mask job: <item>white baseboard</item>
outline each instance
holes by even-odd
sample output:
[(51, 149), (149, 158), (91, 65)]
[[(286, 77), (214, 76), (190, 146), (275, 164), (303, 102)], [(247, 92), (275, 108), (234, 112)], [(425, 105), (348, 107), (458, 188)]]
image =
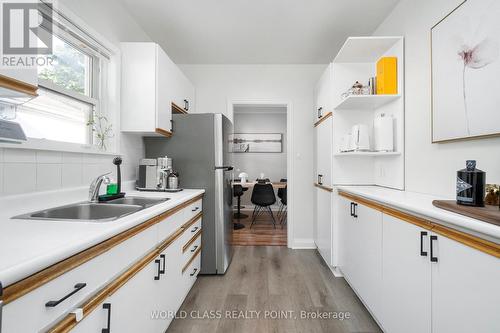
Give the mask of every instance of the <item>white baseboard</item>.
[(289, 246), (289, 248), (294, 249), (317, 249), (316, 244), (315, 244), (313, 239), (294, 239)]

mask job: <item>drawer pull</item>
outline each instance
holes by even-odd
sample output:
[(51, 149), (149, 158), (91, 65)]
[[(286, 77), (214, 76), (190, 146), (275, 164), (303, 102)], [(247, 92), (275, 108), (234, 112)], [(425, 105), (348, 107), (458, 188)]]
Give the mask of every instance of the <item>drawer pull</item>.
[(191, 234), (192, 233), (196, 232), (199, 228), (200, 227), (195, 227), (191, 230)]
[(434, 255), (434, 245), (433, 247), (434, 242), (432, 242), (438, 239), (437, 236), (433, 236), (435, 235), (431, 236), (430, 237), (430, 261), (433, 262), (438, 262), (438, 258), (435, 256)]
[(423, 256), (428, 256), (427, 251), (424, 251), (423, 246), (424, 237), (425, 237), (429, 234), (425, 231), (421, 231), (420, 236), (420, 255)]
[(157, 273), (157, 274), (154, 278), (154, 280), (158, 280), (160, 279), (161, 271), (161, 264), (159, 259), (157, 259), (154, 261), (158, 268)]
[(75, 294), (79, 291), (85, 287), (86, 287), (86, 283), (79, 283), (74, 286), (74, 290), (62, 298), (56, 301), (50, 301), (45, 304), (46, 307), (55, 307), (70, 297)]
[(198, 247), (198, 245), (195, 245), (191, 251), (191, 252), (195, 252)]
[(104, 333), (110, 333), (110, 329), (111, 315), (111, 304), (109, 303), (104, 303), (102, 308), (108, 311), (107, 318), (107, 328), (103, 328), (101, 332)]
[(196, 268), (194, 268), (193, 273), (190, 274), (190, 276), (194, 276), (196, 273), (198, 269)]
[(165, 274), (166, 268), (166, 256), (165, 254), (161, 254), (160, 256), (163, 266), (162, 264), (162, 269), (161, 267), (159, 273), (161, 274)]
[(194, 207), (196, 208), (192, 209), (192, 212), (194, 212), (198, 210), (200, 208), (198, 207)]

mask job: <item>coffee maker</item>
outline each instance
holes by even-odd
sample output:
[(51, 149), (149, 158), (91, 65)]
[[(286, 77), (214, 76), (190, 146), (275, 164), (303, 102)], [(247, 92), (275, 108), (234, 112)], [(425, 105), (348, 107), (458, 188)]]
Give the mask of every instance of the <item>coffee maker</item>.
[(157, 163), (156, 159), (141, 159), (139, 163), (139, 170), (138, 179), (136, 183), (137, 190), (157, 190), (158, 186), (157, 177)]

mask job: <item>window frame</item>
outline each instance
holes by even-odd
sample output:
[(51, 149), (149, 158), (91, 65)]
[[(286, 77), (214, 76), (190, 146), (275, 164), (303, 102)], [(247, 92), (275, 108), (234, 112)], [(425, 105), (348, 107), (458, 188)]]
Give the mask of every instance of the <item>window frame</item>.
[[(30, 149), (110, 155), (119, 154), (120, 141), (119, 136), (120, 132), (119, 119), (119, 104), (110, 101), (109, 95), (115, 93), (114, 89), (120, 92), (120, 51), (116, 46), (108, 41), (60, 3), (54, 4), (52, 11), (53, 35), (85, 54), (91, 59), (90, 84), (90, 96), (69, 90), (55, 84), (49, 80), (38, 78), (38, 86), (50, 91), (91, 105), (92, 109), (89, 115), (89, 120), (97, 113), (105, 115), (112, 123), (115, 136), (106, 151), (100, 150), (95, 143), (95, 137), (92, 128), (88, 125), (90, 143), (83, 144), (35, 138), (28, 138), (28, 141), (17, 146), (7, 143), (0, 143), (0, 147)], [(111, 85), (118, 85), (117, 89)], [(45, 4), (44, 0), (39, 1)], [(42, 7), (42, 16), (44, 11)]]

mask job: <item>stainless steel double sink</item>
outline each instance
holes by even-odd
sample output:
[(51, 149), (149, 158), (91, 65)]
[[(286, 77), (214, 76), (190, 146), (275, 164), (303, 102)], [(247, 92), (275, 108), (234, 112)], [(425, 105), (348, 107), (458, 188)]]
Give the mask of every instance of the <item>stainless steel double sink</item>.
[(13, 217), (13, 219), (44, 220), (79, 222), (105, 222), (112, 221), (147, 208), (169, 200), (169, 198), (156, 199), (152, 198), (136, 197), (131, 196), (100, 203), (83, 202), (42, 210)]

